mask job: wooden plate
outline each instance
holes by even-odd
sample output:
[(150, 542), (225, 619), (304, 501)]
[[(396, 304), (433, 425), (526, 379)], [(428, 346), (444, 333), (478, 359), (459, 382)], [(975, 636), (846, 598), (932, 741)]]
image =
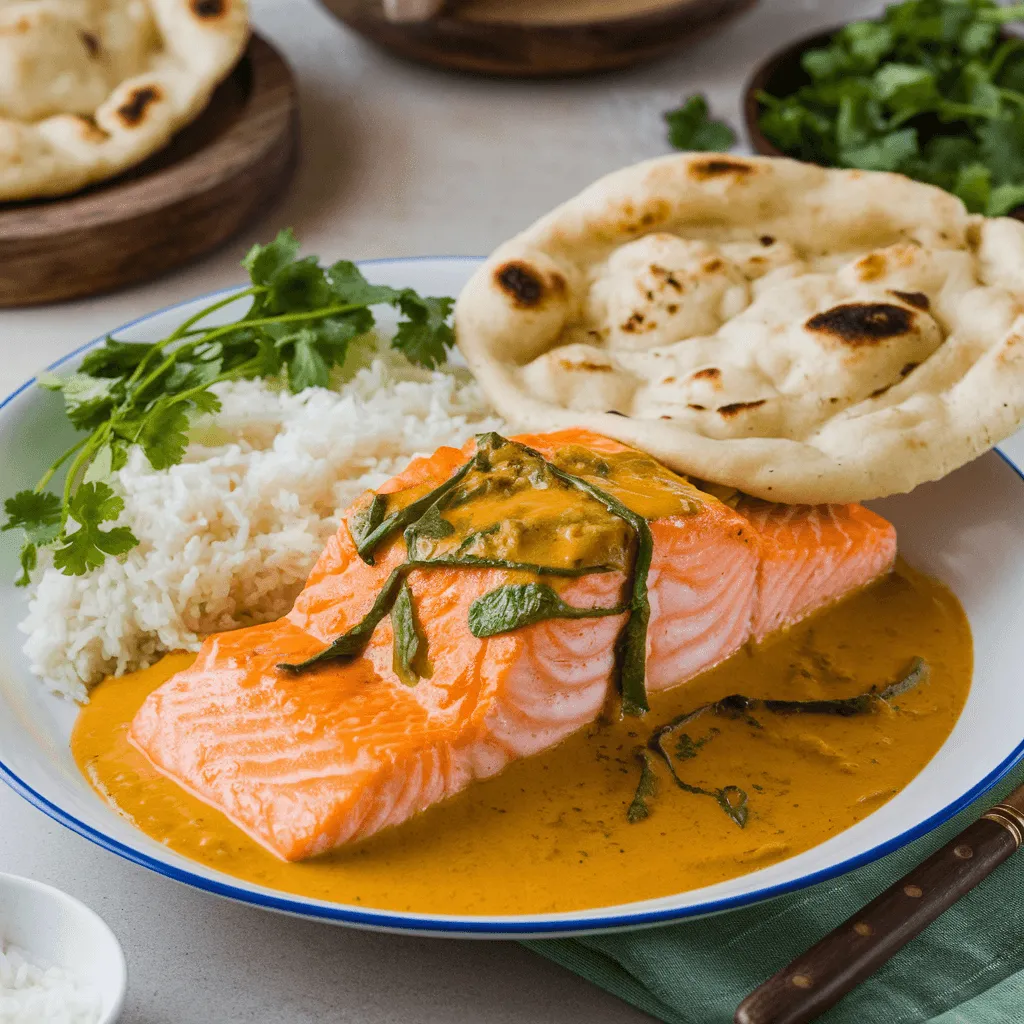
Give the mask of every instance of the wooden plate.
[(409, 59), (445, 68), (496, 75), (527, 77), (576, 74), (621, 68), (656, 57), (718, 28), (723, 21), (753, 6), (757, 0), (625, 0), (609, 7), (621, 8), (622, 14), (591, 21), (491, 20), (474, 13), (474, 2), (422, 23), (394, 23), (385, 18), (380, 0), (320, 0), (346, 24), (376, 44)]
[(264, 40), (254, 37), (241, 61), (214, 94), (209, 105), (198, 119), (175, 136), (167, 147), (127, 173), (68, 197), (0, 204), (0, 307), (24, 306), (96, 294), (148, 279), (193, 259), (218, 246), (258, 214), (281, 189), (294, 169), (298, 138), (297, 95), (292, 73), (279, 53)]

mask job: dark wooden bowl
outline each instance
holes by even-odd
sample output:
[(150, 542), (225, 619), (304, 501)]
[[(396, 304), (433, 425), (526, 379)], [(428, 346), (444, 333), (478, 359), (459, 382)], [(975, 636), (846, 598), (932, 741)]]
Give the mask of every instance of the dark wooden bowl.
[(155, 277), (214, 249), (263, 212), (285, 186), (295, 165), (298, 141), (297, 87), (287, 63), (267, 41), (255, 36), (238, 65), (216, 91), (204, 113), (178, 133), (165, 148), (131, 170), (69, 196), (0, 204), (0, 307), (25, 306), (99, 294)]
[(374, 43), (407, 59), (448, 69), (502, 76), (533, 77), (569, 75), (618, 69), (662, 55), (715, 30), (726, 20), (754, 6), (757, 0), (678, 0), (654, 11), (599, 21), (552, 24), (479, 21), (460, 17), (458, 8), (423, 23), (394, 23), (385, 17), (380, 0), (321, 0), (324, 6), (355, 31)]
[(744, 119), (751, 145), (758, 154), (775, 157), (789, 156), (765, 136), (759, 126), (760, 103), (757, 98), (759, 93), (766, 92), (777, 95), (787, 94), (810, 82), (810, 78), (799, 63), (804, 52), (825, 45), (842, 26), (837, 26), (797, 40), (766, 59), (754, 72), (747, 84), (744, 97)]
[[(838, 26), (798, 40), (766, 59), (754, 72), (746, 86), (743, 107), (745, 124), (752, 147), (758, 154), (774, 157), (791, 156), (779, 148), (764, 135), (759, 126), (758, 119), (760, 104), (757, 97), (761, 91), (777, 95), (786, 95), (811, 80), (800, 64), (803, 52), (825, 45), (842, 26)], [(1024, 221), (1024, 205), (1011, 211), (1008, 216)]]

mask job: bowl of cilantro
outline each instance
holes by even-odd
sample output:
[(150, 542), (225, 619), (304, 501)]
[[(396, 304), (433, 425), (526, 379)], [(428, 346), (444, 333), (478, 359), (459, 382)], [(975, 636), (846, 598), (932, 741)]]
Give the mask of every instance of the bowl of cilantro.
[(878, 20), (857, 22), (798, 41), (767, 60), (752, 76), (745, 95), (745, 122), (754, 149), (764, 155), (787, 156), (827, 166), (898, 172), (954, 193), (973, 212), (994, 216), (1012, 215), (1024, 220), (1024, 38), (1012, 35), (1005, 26), (1024, 19), (1024, 4), (1001, 8), (992, 0), (906, 0), (888, 7)]

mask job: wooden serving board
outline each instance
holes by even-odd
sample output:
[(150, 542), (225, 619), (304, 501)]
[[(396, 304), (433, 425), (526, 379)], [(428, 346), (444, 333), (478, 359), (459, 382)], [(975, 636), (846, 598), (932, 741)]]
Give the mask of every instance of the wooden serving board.
[(757, 0), (454, 0), (439, 15), (421, 22), (393, 22), (385, 16), (381, 0), (320, 0), (333, 14), (374, 43), (406, 58), (448, 69), (517, 77), (535, 77), (585, 73), (622, 68), (661, 55), (718, 28), (723, 21), (753, 6)]
[(287, 182), (295, 165), (298, 141), (297, 91), (292, 74), (281, 55), (263, 39), (254, 36), (240, 63), (215, 92), (205, 112), (173, 138), (168, 146), (128, 172), (68, 197), (0, 204), (0, 307), (31, 305), (97, 294), (149, 279), (214, 249), (261, 212)]

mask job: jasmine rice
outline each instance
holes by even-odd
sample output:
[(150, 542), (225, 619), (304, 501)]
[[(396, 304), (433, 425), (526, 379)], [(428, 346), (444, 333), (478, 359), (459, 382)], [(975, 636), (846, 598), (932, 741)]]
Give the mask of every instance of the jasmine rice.
[(196, 423), (186, 461), (161, 472), (153, 469), (137, 447), (116, 480), (126, 505), (120, 521), (129, 524), (141, 543), (130, 552), (80, 577), (63, 576), (41, 557), (26, 618), (20, 625), (32, 671), (56, 692), (80, 701), (101, 678), (148, 666), (170, 650), (197, 650), (206, 634), (275, 619), (288, 610), (325, 543), (340, 525), (339, 514), (355, 497), (403, 469), (411, 457), (447, 444), (459, 446), (475, 432), (502, 429), (468, 372), (452, 368), (430, 372), (412, 365), (390, 347), (380, 345), (353, 378), (337, 390), (311, 389), (294, 396), (264, 381), (244, 381), (216, 386), (224, 407), (214, 420)]

